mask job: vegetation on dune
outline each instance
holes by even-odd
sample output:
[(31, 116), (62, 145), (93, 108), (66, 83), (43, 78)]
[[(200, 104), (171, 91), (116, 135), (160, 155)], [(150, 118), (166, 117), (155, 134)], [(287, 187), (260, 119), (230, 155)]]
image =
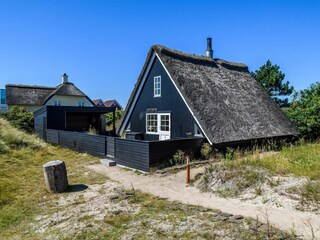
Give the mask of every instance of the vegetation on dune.
[(25, 108), (17, 106), (13, 106), (8, 112), (3, 113), (2, 112), (0, 116), (6, 119), (15, 127), (28, 133), (32, 133), (34, 130), (34, 118), (33, 113), (27, 111)]
[(102, 223), (106, 224), (105, 228), (94, 229), (70, 235), (68, 238), (73, 239), (150, 239), (238, 239), (264, 239), (266, 235), (270, 239), (295, 239), (294, 234), (285, 233), (278, 231), (270, 226), (258, 229), (260, 223), (252, 219), (241, 218), (238, 222), (233, 216), (225, 217), (229, 215), (216, 210), (209, 209), (197, 206), (185, 205), (178, 202), (169, 202), (164, 199), (158, 198), (148, 194), (144, 194), (138, 191), (133, 191), (128, 199), (129, 203), (135, 205), (140, 210), (131, 214), (124, 212), (117, 215), (111, 215), (104, 218)]
[(299, 205), (296, 209), (311, 209), (317, 211), (320, 209), (320, 143), (304, 143), (298, 146), (284, 147), (281, 151), (268, 154), (262, 154), (258, 151), (253, 153), (242, 153), (235, 151), (231, 158), (227, 151), (224, 157), (220, 162), (206, 168), (200, 179), (199, 188), (204, 191), (212, 191), (221, 196), (226, 197), (237, 197), (242, 194), (255, 194), (256, 197), (262, 195), (265, 189), (277, 187), (281, 182), (279, 177), (290, 178), (296, 177), (297, 184), (301, 178), (301, 182), (295, 186), (286, 189), (285, 192), (299, 196)]
[(0, 118), (0, 149), (1, 147), (0, 159), (0, 238), (4, 239), (15, 234), (28, 234), (27, 223), (37, 214), (43, 210), (43, 206), (56, 196), (48, 194), (45, 189), (42, 165), (47, 161), (61, 159), (66, 162), (70, 184), (86, 184), (102, 181), (100, 176), (92, 173), (88, 179), (82, 174), (86, 171), (84, 165), (88, 163), (97, 162), (97, 159), (84, 154), (78, 154), (63, 148), (50, 146), (46, 144), (39, 139), (32, 135), (27, 134), (14, 128), (4, 119)]
[[(133, 213), (121, 212), (107, 215), (103, 220), (96, 221), (89, 216), (76, 219), (76, 224), (85, 224), (84, 226), (67, 232), (51, 229), (56, 222), (49, 222), (49, 229), (43, 233), (35, 233), (32, 224), (38, 224), (37, 216), (50, 216), (61, 208), (67, 212), (77, 204), (85, 204), (82, 191), (78, 193), (78, 198), (70, 205), (64, 205), (60, 206), (57, 204), (62, 198), (66, 198), (64, 203), (68, 204), (68, 199), (74, 197), (76, 193), (50, 194), (46, 193), (42, 169), (44, 163), (51, 160), (60, 159), (65, 160), (68, 172), (69, 184), (85, 184), (93, 186), (105, 184), (106, 178), (88, 170), (85, 166), (96, 163), (98, 159), (84, 154), (79, 154), (63, 148), (47, 145), (32, 135), (19, 131), (13, 127), (4, 119), (0, 119), (0, 141), (4, 150), (0, 155), (0, 239), (41, 239), (48, 237), (71, 239), (99, 239), (104, 238), (117, 239), (121, 236), (135, 237), (139, 239), (155, 238), (160, 239), (170, 238), (177, 239), (207, 239), (227, 237), (241, 239), (261, 239), (268, 233), (269, 239), (277, 239), (281, 237), (294, 238), (294, 236), (281, 232), (269, 226), (261, 229), (261, 224), (252, 219), (236, 219), (232, 216), (228, 216), (218, 211), (194, 206), (190, 206), (174, 202), (174, 203), (132, 190), (128, 192), (122, 189), (118, 189), (121, 195), (112, 201), (125, 201), (137, 210)], [(72, 221), (67, 218), (59, 221)]]
[(297, 146), (289, 147), (285, 147), (277, 154), (273, 154), (260, 159), (257, 154), (245, 159), (244, 162), (246, 164), (263, 167), (277, 174), (293, 174), (297, 176), (304, 176), (308, 177), (312, 180), (320, 180), (320, 143), (315, 143), (313, 144), (309, 143)]

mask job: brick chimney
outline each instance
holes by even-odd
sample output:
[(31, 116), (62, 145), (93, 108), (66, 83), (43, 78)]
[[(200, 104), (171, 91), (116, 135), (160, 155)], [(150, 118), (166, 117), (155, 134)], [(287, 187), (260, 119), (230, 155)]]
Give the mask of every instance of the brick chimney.
[(68, 81), (68, 76), (65, 72), (62, 76), (62, 84), (65, 83), (69, 82)]

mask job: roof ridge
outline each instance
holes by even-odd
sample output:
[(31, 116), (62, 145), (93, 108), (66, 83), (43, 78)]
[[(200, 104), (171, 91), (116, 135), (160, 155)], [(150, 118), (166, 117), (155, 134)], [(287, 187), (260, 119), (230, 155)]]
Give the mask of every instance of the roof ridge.
[(238, 71), (239, 70), (243, 70), (248, 71), (248, 66), (242, 63), (235, 62), (223, 60), (223, 59), (216, 58), (212, 59), (207, 57), (203, 55), (199, 55), (187, 53), (180, 50), (173, 49), (162, 45), (157, 44), (152, 46), (152, 49), (159, 54), (169, 55), (172, 56), (187, 59), (194, 61), (206, 62), (207, 63), (215, 65), (219, 65), (228, 68), (232, 68), (236, 67)]
[(30, 88), (45, 89), (51, 89), (53, 90), (57, 88), (57, 87), (41, 86), (37, 85), (33, 85), (17, 84), (6, 84), (5, 87), (10, 87), (25, 88)]

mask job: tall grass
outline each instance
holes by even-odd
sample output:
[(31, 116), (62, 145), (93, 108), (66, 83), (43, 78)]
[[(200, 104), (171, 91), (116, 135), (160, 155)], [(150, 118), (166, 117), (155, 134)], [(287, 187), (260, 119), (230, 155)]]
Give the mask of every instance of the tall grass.
[(307, 143), (299, 146), (287, 147), (283, 148), (279, 153), (267, 156), (260, 158), (255, 155), (249, 157), (244, 161), (248, 164), (252, 165), (256, 165), (264, 167), (275, 173), (280, 174), (293, 174), (297, 176), (304, 176), (308, 177), (312, 180), (320, 180), (320, 143)]

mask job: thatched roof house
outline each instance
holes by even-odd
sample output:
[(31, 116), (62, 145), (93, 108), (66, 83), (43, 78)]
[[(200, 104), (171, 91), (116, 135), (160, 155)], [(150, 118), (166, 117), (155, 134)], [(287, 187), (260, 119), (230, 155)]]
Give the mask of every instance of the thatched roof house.
[(50, 105), (79, 106), (79, 105), (86, 106), (94, 106), (94, 104), (90, 98), (72, 83), (68, 81), (68, 77), (65, 73), (62, 77), (62, 83), (55, 87), (51, 87), (30, 85), (26, 85), (6, 84), (6, 97), (7, 103), (9, 107), (16, 105), (26, 107), (30, 111), (34, 112), (42, 106), (46, 105)]
[[(153, 119), (155, 127), (151, 128), (155, 135), (161, 134), (163, 116), (160, 120), (157, 116), (149, 117), (145, 115), (167, 112), (171, 124), (168, 133), (169, 138), (185, 137), (188, 132), (195, 136), (202, 135), (212, 144), (216, 144), (266, 138), (292, 136), (299, 134), (297, 130), (276, 103), (268, 96), (266, 92), (252, 76), (244, 64), (229, 62), (219, 59), (210, 58), (211, 40), (207, 50), (210, 54), (206, 57), (189, 54), (158, 45), (151, 47), (141, 73), (129, 99), (118, 133), (121, 134), (128, 130), (147, 133), (145, 124), (150, 125), (149, 120)], [(156, 98), (156, 95), (145, 97), (150, 90), (159, 93), (158, 89), (161, 89), (160, 98)], [(144, 126), (139, 128), (137, 122)], [(174, 104), (166, 103), (167, 102), (174, 102)], [(170, 91), (170, 95), (165, 93)], [(174, 107), (178, 104), (179, 108)]]

